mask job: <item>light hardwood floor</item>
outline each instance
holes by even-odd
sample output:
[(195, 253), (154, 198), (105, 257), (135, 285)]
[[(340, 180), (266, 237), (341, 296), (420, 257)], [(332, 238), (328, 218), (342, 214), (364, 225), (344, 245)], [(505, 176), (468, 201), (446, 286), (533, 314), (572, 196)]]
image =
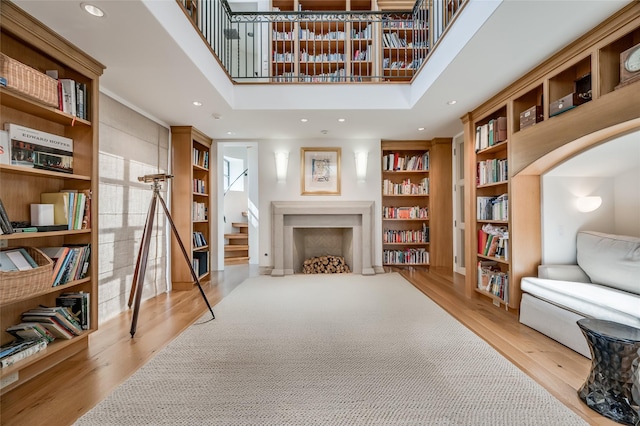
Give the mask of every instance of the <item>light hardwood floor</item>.
[[(119, 384), (125, 380), (207, 310), (198, 288), (189, 291), (163, 294), (142, 303), (135, 338), (130, 337), (131, 312), (127, 311), (99, 326), (99, 330), (91, 336), (89, 348), (2, 397), (0, 403), (0, 424), (5, 425), (69, 425), (104, 398)], [(590, 361), (550, 339), (519, 323), (515, 314), (493, 306), (486, 298), (464, 298), (464, 278), (449, 271), (399, 270), (416, 287), (490, 344), (592, 425), (616, 425), (585, 406), (576, 394), (589, 372)], [(257, 269), (246, 265), (234, 265), (213, 276), (211, 282), (202, 284), (209, 301), (213, 306), (246, 278), (258, 274)]]

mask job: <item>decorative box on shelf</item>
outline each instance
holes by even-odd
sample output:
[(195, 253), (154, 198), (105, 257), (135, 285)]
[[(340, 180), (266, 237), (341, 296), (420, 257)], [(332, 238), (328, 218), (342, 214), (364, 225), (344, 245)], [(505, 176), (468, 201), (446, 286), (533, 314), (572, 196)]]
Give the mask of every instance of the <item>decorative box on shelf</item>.
[(542, 121), (543, 119), (543, 110), (541, 105), (536, 105), (524, 111), (520, 114), (520, 130), (530, 126)]
[(2, 53), (0, 53), (0, 76), (6, 80), (6, 87), (29, 97), (50, 106), (58, 107), (58, 82), (57, 80)]

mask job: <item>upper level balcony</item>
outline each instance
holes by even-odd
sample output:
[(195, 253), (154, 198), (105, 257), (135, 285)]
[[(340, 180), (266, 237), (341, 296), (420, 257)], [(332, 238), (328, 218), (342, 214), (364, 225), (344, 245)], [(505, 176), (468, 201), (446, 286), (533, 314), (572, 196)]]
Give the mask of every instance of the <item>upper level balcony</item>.
[[(467, 0), (406, 1), (346, 0), (274, 0), (255, 3), (231, 2), (224, 0), (177, 0), (200, 33), (231, 79), (237, 83), (280, 83), (411, 82), (437, 45), (440, 38)], [(246, 10), (257, 6), (268, 10)]]

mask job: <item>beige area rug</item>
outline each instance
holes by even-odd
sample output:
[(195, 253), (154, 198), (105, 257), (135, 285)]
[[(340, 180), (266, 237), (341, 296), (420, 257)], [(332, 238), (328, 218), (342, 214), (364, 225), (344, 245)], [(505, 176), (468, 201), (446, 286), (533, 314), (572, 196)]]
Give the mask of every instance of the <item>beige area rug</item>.
[(248, 279), (214, 307), (216, 320), (190, 327), (97, 406), (77, 421), (77, 425), (466, 425), (584, 425), (582, 419), (396, 273), (365, 277), (352, 274), (323, 276), (299, 275), (278, 278), (263, 276)]

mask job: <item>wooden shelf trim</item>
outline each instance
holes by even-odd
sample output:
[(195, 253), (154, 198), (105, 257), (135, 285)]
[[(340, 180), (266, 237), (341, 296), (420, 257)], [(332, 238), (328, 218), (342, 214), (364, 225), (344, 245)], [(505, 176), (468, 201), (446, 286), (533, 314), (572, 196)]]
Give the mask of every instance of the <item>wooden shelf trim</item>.
[(53, 178), (71, 180), (92, 181), (90, 176), (67, 173), (58, 172), (26, 167), (14, 165), (1, 164), (0, 167), (0, 171), (8, 173), (29, 175), (46, 178)]
[(0, 235), (0, 240), (12, 240), (23, 239), (42, 238), (56, 236), (65, 236), (81, 234), (88, 234), (93, 231), (90, 229), (82, 229), (78, 230), (65, 230), (61, 231), (41, 232), (17, 232), (12, 234), (8, 234)]

